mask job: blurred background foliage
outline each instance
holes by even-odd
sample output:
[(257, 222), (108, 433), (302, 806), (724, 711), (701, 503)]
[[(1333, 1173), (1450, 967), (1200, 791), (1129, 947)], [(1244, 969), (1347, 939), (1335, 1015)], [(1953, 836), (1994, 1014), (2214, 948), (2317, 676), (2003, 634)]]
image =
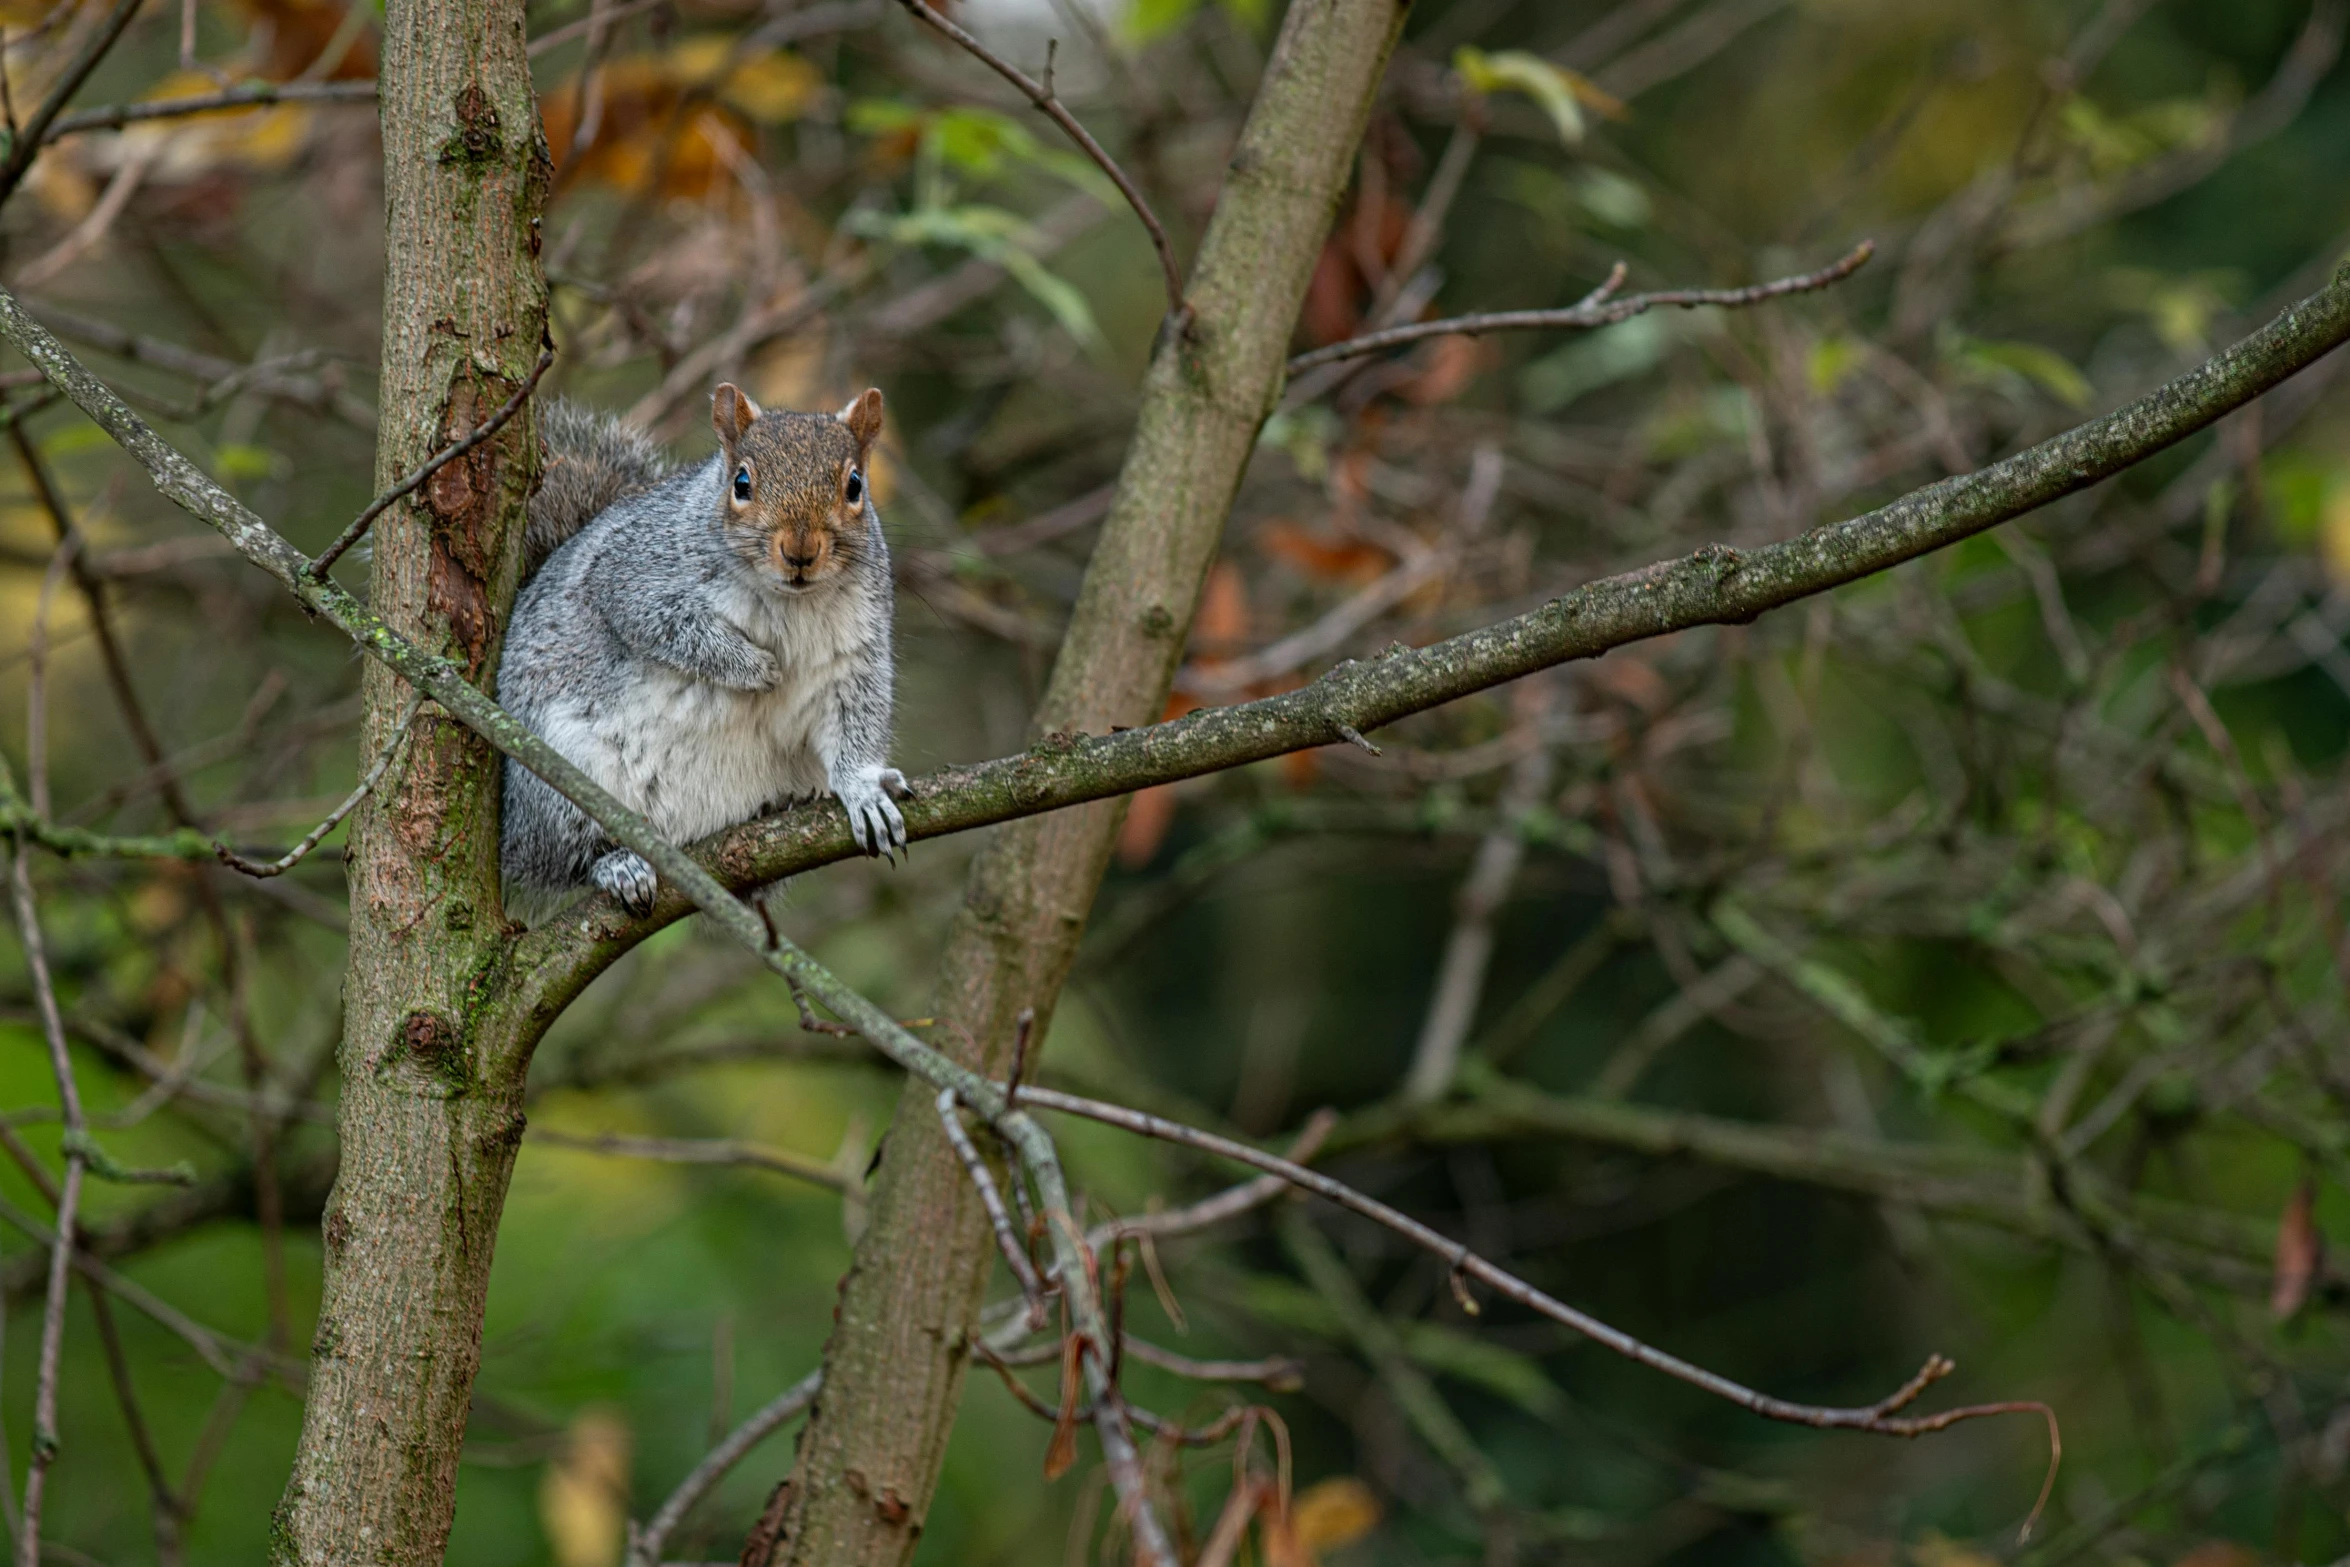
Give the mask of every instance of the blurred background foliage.
[[(2066, 1460), (2039, 1532), (2017, 1543), (2047, 1456), (2029, 1417), (1904, 1444), (1769, 1425), (1497, 1306), (1468, 1317), (1431, 1260), (1328, 1212), (1282, 1209), (1163, 1248), (1164, 1296), (1133, 1286), (1135, 1329), (1188, 1355), (1301, 1355), (1302, 1387), (1219, 1389), (1127, 1362), (1138, 1401), (1197, 1422), (1244, 1398), (1278, 1413), (1303, 1501), (1288, 1561), (1915, 1565), (2321, 1561), (2350, 1550), (2350, 1360), (2342, 1335), (2350, 1096), (2342, 879), (2350, 804), (2350, 411), (2335, 358), (2176, 452), (2019, 525), (1756, 624), (1643, 644), (1398, 726), (1378, 759), (1340, 747), (1140, 796), (1047, 1054), (1046, 1078), (1273, 1140), (1335, 1106), (1328, 1167), (1652, 1342), (1782, 1396), (1865, 1404), (1939, 1349), (1961, 1369), (1932, 1399), (2046, 1399), (2062, 1417)], [(1853, 282), (1746, 312), (1656, 313), (1594, 335), (1454, 338), (1301, 378), (1268, 428), (1212, 577), (1175, 708), (1291, 686), (1335, 658), (1443, 635), (1701, 542), (1776, 539), (2012, 450), (2173, 375), (2322, 280), (2350, 244), (2350, 101), (2340, 0), (1420, 0), (1302, 318), (1300, 348), (1418, 315), (1572, 304), (1623, 260), (1635, 287), (1742, 284), (1880, 246)], [(885, 0), (551, 0), (530, 14), (557, 187), (544, 231), (565, 396), (625, 410), (695, 454), (716, 379), (804, 408), (884, 385), (891, 429), (875, 478), (902, 571), (900, 763), (910, 772), (1017, 750), (1102, 511), (1163, 301), (1149, 246), (1088, 163)], [(544, 1045), (498, 1261), (451, 1561), (602, 1567), (720, 1433), (816, 1364), (894, 1081), (841, 1042), (807, 1034), (746, 958), (676, 927), (603, 978)], [(112, 1328), (195, 1563), (257, 1560), (297, 1429), (331, 1147), (341, 923), (337, 840), (290, 876), (35, 854), (84, 1089), (110, 1151), (141, 1167), (191, 1162), (194, 1186), (93, 1186), (93, 1245), (158, 1311), (120, 1292)], [(306, 101), (63, 137), (0, 224), (9, 284), (254, 507), (314, 549), (369, 497), (381, 217), (370, 79), (377, 13), (331, 0), (200, 0), (150, 8), (77, 101), (124, 104), (253, 80), (314, 84)], [(341, 798), (355, 772), (356, 664), (12, 368), (0, 486), (0, 755), (69, 824), (284, 847)], [(964, 0), (959, 16), (1059, 87), (1193, 244), (1279, 16), (1273, 0)], [(1040, 1478), (1049, 1430), (983, 1372), (972, 1377), (922, 1561), (1021, 1564), (1116, 1555), (1097, 1472)], [(970, 843), (804, 876), (778, 903), (792, 935), (902, 1014), (920, 1013)], [(15, 946), (0, 976), (5, 1436), (23, 1474), (47, 1204), (24, 1168), (56, 1164), (55, 1101)], [(86, 1295), (74, 1297), (49, 1532), (61, 1561), (156, 1557), (148, 1484)], [(1097, 1214), (1199, 1196), (1230, 1174), (1089, 1126), (1067, 1129), (1070, 1163)], [(771, 1438), (668, 1541), (673, 1560), (729, 1559), (790, 1450)], [(20, 113), (98, 9), (7, 0), (6, 71)], [(1196, 1539), (1232, 1474), (1228, 1446), (1183, 1457)], [(1401, 1096), (1414, 1059), (1451, 1049), (1465, 1064), (1440, 1104)], [(126, 718), (95, 604), (143, 717)]]

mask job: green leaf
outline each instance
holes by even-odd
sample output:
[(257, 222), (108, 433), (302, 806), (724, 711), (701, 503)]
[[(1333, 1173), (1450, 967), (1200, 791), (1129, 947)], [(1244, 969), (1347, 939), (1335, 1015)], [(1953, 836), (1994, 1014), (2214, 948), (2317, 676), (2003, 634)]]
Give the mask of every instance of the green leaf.
[(1662, 361), (1675, 339), (1674, 329), (1663, 317), (1652, 314), (1638, 317), (1570, 343), (1528, 366), (1520, 376), (1520, 390), (1532, 413), (1553, 414), (1590, 392), (1644, 374)]
[(1045, 268), (1025, 245), (1034, 235), (1034, 227), (1016, 213), (982, 204), (951, 207), (922, 207), (898, 216), (866, 210), (851, 212), (843, 222), (852, 232), (904, 248), (930, 244), (960, 249), (998, 265), (1043, 306), (1068, 333), (1088, 349), (1100, 349), (1103, 340), (1086, 299), (1074, 286)]
[(2063, 356), (2042, 345), (2021, 341), (1998, 341), (1958, 338), (1946, 351), (1954, 364), (1992, 380), (2017, 379), (2035, 386), (2069, 408), (2082, 409), (2092, 401), (2094, 391), (2084, 374)]
[(1454, 69), (1469, 90), (1482, 96), (1511, 91), (1532, 98), (1550, 118), (1564, 144), (1578, 145), (1584, 136), (1584, 121), (1578, 97), (1592, 90), (1577, 74), (1528, 51), (1510, 50), (1490, 53), (1465, 45), (1454, 52)]
[(1199, 8), (1200, 0), (1134, 0), (1127, 12), (1122, 30), (1129, 41), (1139, 44), (1149, 42), (1177, 29)]
[(266, 448), (248, 444), (228, 443), (216, 448), (213, 460), (214, 476), (224, 483), (267, 478), (280, 471), (284, 461), (280, 455)]
[(1814, 345), (1808, 357), (1807, 378), (1814, 393), (1823, 398), (1833, 396), (1844, 381), (1863, 361), (1866, 351), (1858, 341), (1845, 336), (1832, 336), (1821, 340)]
[(1585, 212), (1601, 223), (1620, 229), (1637, 229), (1645, 226), (1651, 216), (1652, 204), (1645, 190), (1634, 181), (1612, 171), (1590, 168), (1579, 172), (1574, 181), (1575, 198)]
[(1015, 281), (1049, 311), (1070, 336), (1089, 349), (1100, 349), (1104, 344), (1088, 303), (1078, 289), (1043, 266), (1032, 254), (1017, 248), (1010, 248), (998, 259)]
[[(1173, 31), (1191, 18), (1201, 7), (1201, 0), (1133, 0), (1126, 10), (1120, 30), (1125, 39), (1132, 44), (1146, 44)], [(1220, 0), (1221, 8), (1253, 32), (1261, 29), (1269, 13), (1269, 0)]]

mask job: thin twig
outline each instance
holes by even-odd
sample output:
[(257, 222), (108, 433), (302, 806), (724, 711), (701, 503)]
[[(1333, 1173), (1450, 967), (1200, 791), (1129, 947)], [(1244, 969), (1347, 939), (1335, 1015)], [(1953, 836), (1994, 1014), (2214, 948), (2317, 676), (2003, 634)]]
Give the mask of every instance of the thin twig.
[[(530, 41), (526, 52), (533, 59), (589, 31), (597, 23), (593, 15), (557, 28)], [(628, 0), (612, 7), (602, 18), (603, 25), (608, 28), (621, 21), (666, 4), (670, 0)]]
[(337, 559), (358, 542), (381, 513), (431, 478), (438, 470), (493, 437), (523, 406), (554, 360), (555, 350), (549, 342), (517, 391), (482, 425), (429, 458), (406, 477), (375, 500), (308, 566), (311, 575), (323, 579)]
[[(1156, 1439), (1177, 1446), (1207, 1446), (1228, 1435), (1246, 1415), (1246, 1406), (1236, 1407), (1206, 1426), (1188, 1429), (1140, 1408), (1124, 1405), (1123, 1414)], [(1057, 1423), (1062, 1415), (1012, 1375), (1012, 1366), (1019, 1363), (984, 1340), (972, 1341), (973, 1352), (996, 1372), (1007, 1389), (1024, 1408), (1050, 1423)], [(1096, 1424), (1099, 1406), (1081, 1402), (1070, 1414), (1073, 1424)], [(1046, 1359), (1059, 1359), (1063, 1351), (1057, 1346), (1049, 1346)], [(1135, 1341), (1125, 1341), (1131, 1350)]]
[[(1260, 1176), (1186, 1207), (1114, 1220), (1095, 1229), (1087, 1239), (1097, 1248), (1122, 1235), (1162, 1239), (1191, 1233), (1227, 1221), (1262, 1206), (1293, 1188), (1278, 1173)], [(1288, 1159), (1301, 1164), (1311, 1159), (1339, 1123), (1336, 1112), (1326, 1107), (1313, 1112), (1285, 1153)]]
[(1150, 236), (1162, 270), (1169, 310), (1179, 331), (1188, 327), (1191, 311), (1185, 298), (1181, 272), (1165, 230), (1139, 188), (1082, 124), (1062, 104), (1049, 85), (1033, 79), (983, 45), (977, 38), (922, 0), (898, 0), (910, 13), (972, 54), (1029, 99), (1034, 106), (1057, 124), (1117, 187)]
[(1034, 1007), (1025, 1007), (1015, 1017), (1013, 1045), (1005, 1085), (1006, 1105), (1017, 1105), (1019, 1092), (1026, 1073), (1027, 1062), (1036, 1018)]
[(2062, 1450), (2055, 1412), (2042, 1402), (2023, 1400), (1978, 1404), (1921, 1416), (1899, 1415), (1930, 1385), (1955, 1370), (1955, 1363), (1936, 1353), (1905, 1386), (1874, 1405), (1843, 1408), (1796, 1403), (1764, 1394), (1656, 1348), (1545, 1293), (1410, 1217), (1329, 1177), (1231, 1139), (1148, 1114), (1054, 1090), (1030, 1088), (1024, 1097), (1035, 1106), (1078, 1116), (1250, 1165), (1381, 1225), (1446, 1261), (1457, 1276), (1473, 1279), (1507, 1298), (1569, 1327), (1618, 1354), (1767, 1418), (1813, 1428), (1850, 1430), (1913, 1438), (1985, 1416), (2029, 1412), (2043, 1416), (2051, 1439), (2050, 1468), (2038, 1502), (2023, 1526), (2027, 1535), (2045, 1503)]
[(1293, 377), (1319, 366), (1440, 336), (1475, 336), (1507, 330), (1590, 329), (1615, 324), (1659, 307), (1739, 307), (1831, 286), (1855, 273), (1875, 253), (1873, 241), (1864, 241), (1836, 263), (1813, 272), (1737, 289), (1683, 289), (1614, 297), (1612, 285), (1621, 281), (1621, 267), (1598, 289), (1573, 306), (1561, 309), (1495, 312), (1400, 325), (1306, 352), (1290, 359), (1286, 372)]
[(301, 862), (358, 806), (381, 781), (404, 742), (425, 698), (423, 692), (415, 691), (396, 722), (394, 731), (379, 757), (357, 786), (325, 819), (290, 850), (273, 861), (261, 862), (241, 856), (221, 842), (214, 845), (216, 854), (225, 865), (257, 879), (278, 877)]
[[(1279, 1391), (1292, 1391), (1302, 1380), (1303, 1364), (1290, 1356), (1275, 1356), (1254, 1360), (1204, 1360), (1185, 1356), (1126, 1332), (1119, 1343), (1124, 1355), (1184, 1378), (1203, 1381), (1264, 1383)], [(1060, 1346), (1046, 1339), (1022, 1350), (997, 1351), (990, 1342), (991, 1353), (1005, 1366), (1029, 1367), (1059, 1358)]]
[(629, 1567), (657, 1567), (665, 1541), (686, 1516), (748, 1452), (787, 1421), (809, 1408), (821, 1388), (822, 1372), (812, 1372), (742, 1422), (709, 1452), (667, 1497), (642, 1529), (634, 1532), (628, 1551)]
[(1001, 1195), (979, 1151), (960, 1121), (954, 1089), (940, 1089), (935, 1105), (945, 1133), (980, 1196), (1000, 1248), (1026, 1302), (1026, 1320), (1030, 1331), (1040, 1331), (1049, 1320), (1043, 1284), (1012, 1220)]
[[(38, 1567), (40, 1556), (40, 1522), (47, 1472), (58, 1454), (57, 1405), (67, 1289), (84, 1174), (84, 1158), (68, 1145), (57, 1201), (56, 1235), (52, 1245), (38, 1362), (32, 1437), (16, 1551), (18, 1567)], [(11, 857), (11, 891), (15, 917), (40, 1014), (64, 1121), (69, 1133), (88, 1135), (39, 922), (24, 846), (20, 838)]]
[(172, 1487), (136, 1393), (130, 1366), (110, 1301), (104, 1289), (91, 1288), (90, 1302), (119, 1408), (142, 1472), (148, 1483), (159, 1567), (176, 1567), (181, 1559), (181, 1502)]
[(581, 1134), (534, 1127), (529, 1128), (525, 1140), (534, 1144), (671, 1163), (735, 1166), (772, 1172), (815, 1183), (835, 1191), (847, 1191), (851, 1178), (838, 1165), (779, 1150), (732, 1140), (699, 1140), (644, 1137), (619, 1134)]
[(129, 124), (286, 103), (361, 103), (374, 101), (379, 90), (374, 80), (321, 82), (253, 83), (213, 93), (99, 107), (60, 115), (49, 127), (44, 140), (51, 142), (79, 133), (120, 128)]

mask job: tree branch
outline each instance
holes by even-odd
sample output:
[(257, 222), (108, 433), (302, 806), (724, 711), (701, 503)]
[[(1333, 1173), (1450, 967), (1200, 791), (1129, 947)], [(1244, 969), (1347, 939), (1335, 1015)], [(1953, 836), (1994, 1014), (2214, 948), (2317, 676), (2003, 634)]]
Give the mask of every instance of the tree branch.
[(1816, 271), (1737, 289), (1682, 289), (1613, 297), (1625, 277), (1621, 262), (1601, 285), (1574, 306), (1558, 309), (1485, 313), (1402, 325), (1364, 335), (1297, 355), (1287, 363), (1292, 378), (1319, 366), (1440, 336), (1476, 336), (1503, 330), (1591, 329), (1615, 324), (1660, 307), (1744, 307), (1785, 296), (1827, 288), (1852, 275), (1874, 255), (1874, 242), (1865, 240), (1840, 260)]
[[(1696, 626), (1749, 623), (1763, 613), (1865, 577), (1985, 531), (2112, 476), (2215, 422), (2350, 340), (2350, 265), (2323, 290), (2289, 307), (2256, 333), (2143, 397), (1972, 474), (1945, 479), (1868, 513), (1745, 553), (1719, 545), (1578, 587), (1529, 613), (1420, 649), (1392, 648), (1374, 660), (1344, 663), (1296, 691), (1105, 736), (1051, 735), (1024, 754), (928, 775), (903, 807), (911, 839), (935, 837), (1081, 804), (1337, 742), (1554, 665)], [(540, 1007), (571, 995), (622, 953), (694, 907), (667, 888), (653, 915), (631, 921), (607, 898), (519, 939), (518, 955)], [(696, 846), (702, 859), (730, 887), (758, 885), (857, 854), (838, 804), (824, 800), (732, 829)]]
[(1074, 1333), (1092, 1346), (1084, 1370), (1099, 1411), (1095, 1426), (1145, 1567), (1175, 1567), (1174, 1552), (1151, 1508), (1103, 1346), (1114, 1343), (1095, 1281), (1095, 1262), (1070, 1214), (1067, 1188), (1051, 1139), (987, 1078), (936, 1051), (794, 944), (778, 936), (759, 913), (469, 682), (457, 664), (418, 648), (338, 585), (315, 574), (299, 551), (162, 439), (29, 316), (12, 293), (0, 288), (0, 332), (144, 467), (163, 494), (218, 530), (244, 555), (397, 675), (422, 688), (475, 733), (537, 774), (690, 897), (722, 932), (753, 953), (796, 990), (805, 990), (907, 1072), (955, 1095), (985, 1119), (1020, 1153), (1044, 1209)]
[(556, 354), (551, 342), (545, 345), (524, 382), (489, 418), (465, 436), (447, 444), (368, 505), (339, 536), (324, 549), (310, 567), (312, 574), (323, 577), (342, 555), (363, 537), (376, 519), (393, 504), (422, 485), (446, 465), (489, 440), (521, 410), (552, 363)]
[(2051, 1466), (2039, 1499), (2023, 1526), (2026, 1536), (2046, 1500), (2062, 1450), (2054, 1413), (2035, 1401), (2010, 1401), (1964, 1406), (1930, 1415), (1902, 1415), (1928, 1387), (1955, 1369), (1954, 1362), (1933, 1354), (1910, 1382), (1869, 1406), (1839, 1407), (1802, 1404), (1765, 1394), (1664, 1351), (1560, 1301), (1414, 1219), (1330, 1177), (1239, 1142), (1141, 1112), (1051, 1090), (1029, 1088), (1022, 1097), (1041, 1108), (1076, 1115), (1142, 1135), (1203, 1151), (1262, 1170), (1376, 1223), (1449, 1263), (1456, 1279), (1474, 1279), (1505, 1298), (1568, 1327), (1625, 1358), (1710, 1393), (1764, 1418), (1820, 1429), (1851, 1430), (1906, 1438), (1930, 1434), (1969, 1420), (2010, 1413), (2038, 1413), (2046, 1419), (2051, 1439)]
[(47, 142), (89, 131), (120, 128), (124, 125), (260, 106), (302, 102), (357, 103), (376, 101), (378, 85), (372, 80), (358, 81), (255, 83), (214, 93), (100, 107), (57, 116), (42, 139)]

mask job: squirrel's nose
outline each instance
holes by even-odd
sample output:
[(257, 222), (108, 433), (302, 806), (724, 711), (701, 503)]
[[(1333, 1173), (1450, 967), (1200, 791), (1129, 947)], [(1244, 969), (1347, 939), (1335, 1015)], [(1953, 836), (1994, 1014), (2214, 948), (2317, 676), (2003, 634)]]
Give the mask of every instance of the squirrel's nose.
[(781, 555), (782, 563), (794, 572), (804, 572), (816, 566), (818, 556), (814, 553), (802, 555), (786, 552)]

